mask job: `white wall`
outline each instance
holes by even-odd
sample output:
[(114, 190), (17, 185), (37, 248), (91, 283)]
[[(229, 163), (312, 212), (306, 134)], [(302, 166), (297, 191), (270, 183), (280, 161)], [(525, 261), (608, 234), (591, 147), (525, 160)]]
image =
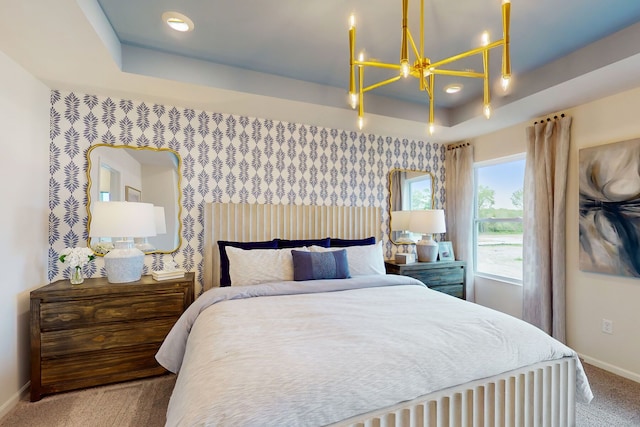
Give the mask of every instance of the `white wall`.
[(29, 294), (31, 290), (46, 284), (48, 240), (49, 116), (49, 89), (0, 52), (0, 148), (4, 159), (1, 172), (0, 198), (2, 205), (0, 212), (0, 292), (0, 408), (0, 417), (11, 409), (28, 383), (30, 374), (29, 323)]
[[(640, 121), (637, 116), (640, 109), (640, 88), (563, 111), (572, 117), (572, 145), (569, 159), (567, 209), (567, 343), (584, 357), (587, 362), (640, 382), (640, 278), (627, 278), (579, 271), (578, 256), (578, 149), (640, 137)], [(524, 152), (526, 127), (533, 124), (533, 120), (504, 130), (472, 139), (476, 162)], [(510, 288), (505, 292), (492, 281), (479, 280), (476, 284), (476, 292), (482, 303), (507, 312), (522, 303), (522, 294)], [(614, 334), (608, 335), (601, 332), (601, 322), (603, 318), (613, 320)]]

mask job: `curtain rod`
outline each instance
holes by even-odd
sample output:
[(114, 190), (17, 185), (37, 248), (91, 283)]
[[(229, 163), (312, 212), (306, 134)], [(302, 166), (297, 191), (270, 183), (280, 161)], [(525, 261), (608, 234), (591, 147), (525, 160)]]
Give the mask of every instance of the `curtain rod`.
[(448, 145), (447, 148), (448, 151), (451, 150), (459, 148), (470, 145), (470, 142), (464, 142), (466, 143), (462, 143), (455, 145)]
[[(546, 120), (544, 119), (541, 119), (540, 122), (536, 121), (535, 123), (534, 121), (534, 125), (540, 123), (542, 123)], [(559, 116), (562, 118), (566, 117), (565, 116), (565, 114), (563, 113)], [(552, 120), (551, 119), (550, 117), (546, 118), (547, 123), (548, 122)], [(553, 117), (554, 120), (559, 118), (558, 117), (557, 115)]]

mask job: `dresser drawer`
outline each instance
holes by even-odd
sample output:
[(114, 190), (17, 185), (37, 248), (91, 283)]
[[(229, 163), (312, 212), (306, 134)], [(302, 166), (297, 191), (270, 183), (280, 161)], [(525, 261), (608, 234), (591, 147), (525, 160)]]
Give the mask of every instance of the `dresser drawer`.
[(93, 353), (88, 358), (86, 354), (71, 354), (67, 356), (53, 359), (46, 359), (42, 361), (42, 389), (45, 394), (91, 386), (157, 375), (166, 372), (157, 362), (154, 357), (161, 343), (144, 345), (128, 348), (115, 349)]
[(41, 336), (41, 355), (43, 359), (62, 356), (69, 354), (108, 350), (115, 348), (131, 346), (147, 343), (159, 343), (165, 338), (177, 319), (176, 317), (130, 323), (124, 322), (110, 325), (44, 332)]
[(184, 311), (185, 293), (172, 292), (172, 293), (157, 294), (145, 296), (112, 297), (97, 299), (81, 299), (69, 301), (49, 302), (42, 303), (40, 307), (40, 324), (41, 330), (55, 330), (73, 328), (106, 323), (118, 322), (124, 320), (140, 320), (157, 318), (161, 316), (176, 318)]

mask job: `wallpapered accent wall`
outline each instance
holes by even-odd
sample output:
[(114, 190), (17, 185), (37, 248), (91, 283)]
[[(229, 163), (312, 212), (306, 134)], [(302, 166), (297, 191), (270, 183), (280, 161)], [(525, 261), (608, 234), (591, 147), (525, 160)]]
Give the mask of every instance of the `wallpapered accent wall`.
[[(87, 151), (92, 145), (102, 143), (117, 145), (164, 147), (177, 151), (182, 158), (182, 247), (173, 254), (146, 255), (144, 274), (163, 267), (165, 261), (173, 260), (188, 271), (195, 271), (200, 279), (202, 270), (203, 208), (205, 202), (336, 205), (343, 206), (380, 206), (384, 210), (382, 228), (386, 256), (391, 257), (397, 248), (388, 241), (388, 173), (391, 168), (406, 168), (435, 172), (436, 207), (444, 207), (444, 146), (420, 141), (394, 138), (322, 127), (204, 111), (137, 101), (53, 90), (51, 94), (50, 122), (49, 241), (49, 281), (68, 278), (69, 270), (57, 260), (64, 247), (85, 246), (87, 238), (86, 187)], [(106, 276), (103, 259), (99, 257), (85, 268), (86, 277)]]

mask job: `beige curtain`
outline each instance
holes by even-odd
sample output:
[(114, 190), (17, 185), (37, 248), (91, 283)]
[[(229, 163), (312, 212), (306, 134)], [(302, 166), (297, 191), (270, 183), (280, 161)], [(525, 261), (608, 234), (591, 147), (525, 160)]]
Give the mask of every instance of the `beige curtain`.
[(527, 138), (524, 197), (523, 298), (523, 319), (541, 329), (560, 341), (565, 343), (565, 286), (566, 244), (565, 233), (567, 173), (570, 142), (571, 117), (562, 117), (558, 119), (543, 121), (526, 129)]
[(474, 185), (473, 162), (473, 147), (468, 142), (460, 145), (451, 145), (447, 147), (445, 162), (445, 170), (446, 206), (445, 213), (446, 219), (447, 237), (452, 243), (456, 260), (466, 260), (466, 296), (468, 301), (475, 301), (473, 274), (473, 249), (472, 245)]

